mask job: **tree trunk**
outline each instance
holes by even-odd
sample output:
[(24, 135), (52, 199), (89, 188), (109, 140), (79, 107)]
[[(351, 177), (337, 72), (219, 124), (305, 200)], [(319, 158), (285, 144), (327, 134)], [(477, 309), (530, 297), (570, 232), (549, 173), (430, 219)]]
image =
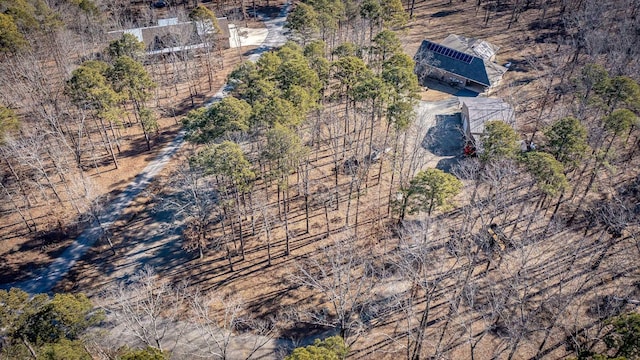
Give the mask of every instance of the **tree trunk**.
[(392, 169), (390, 182), (389, 189), (388, 200), (387, 211), (387, 215), (391, 214), (390, 213), (390, 207), (392, 203), (393, 192), (393, 188), (395, 177), (396, 168), (397, 162), (397, 154), (399, 134), (398, 132), (396, 135), (394, 147), (394, 158), (392, 164)]
[[(286, 240), (285, 247), (286, 247), (284, 253), (287, 257), (290, 253), (289, 248), (289, 216), (285, 210), (284, 215), (284, 222), (285, 242)], [(286, 203), (286, 198), (284, 200)]]
[(270, 266), (272, 265), (271, 256), (271, 239), (270, 226), (268, 223), (266, 213), (266, 209), (262, 209), (263, 221), (263, 226), (265, 227), (265, 231), (267, 238), (267, 245), (268, 265)]
[(2, 148), (0, 148), (0, 152), (1, 152), (9, 168), (11, 173), (15, 179), (26, 202), (28, 207), (29, 207), (33, 206), (28, 196), (20, 177), (18, 175), (15, 169), (9, 160), (8, 156)]
[(112, 160), (116, 169), (118, 169), (119, 168), (116, 156), (114, 152), (113, 147), (111, 143), (111, 141), (105, 127), (103, 120), (99, 117), (100, 124), (104, 133), (107, 143), (109, 152), (112, 158)]
[(328, 237), (330, 234), (330, 225), (328, 213), (328, 205), (327, 201), (325, 201), (324, 205), (324, 209), (326, 228), (326, 236)]
[(150, 138), (149, 134), (144, 125), (144, 124), (141, 123), (141, 125), (143, 132), (145, 140), (147, 147), (147, 151), (151, 151)]
[(359, 216), (360, 198), (360, 189), (361, 183), (359, 180), (356, 189), (356, 200), (355, 217), (354, 232), (354, 236), (357, 237), (358, 231)]
[(309, 203), (308, 199), (309, 197), (307, 193), (306, 192), (304, 196), (305, 202), (305, 231), (308, 235), (309, 231)]
[(231, 251), (227, 243), (226, 246), (227, 257), (231, 273), (232, 272), (234, 272), (233, 263), (231, 253)]
[(347, 207), (345, 217), (345, 226), (349, 228), (349, 220), (351, 205), (351, 199), (355, 180), (355, 176), (353, 176), (350, 182), (349, 186), (349, 190), (347, 200)]
[(32, 228), (29, 224), (22, 211), (18, 205), (14, 200), (12, 195), (9, 192), (2, 182), (0, 182), (0, 185), (5, 192), (9, 198), (11, 203), (14, 207), (20, 216), (24, 223), (30, 233), (36, 230), (35, 223), (33, 229)]
[[(286, 210), (285, 208), (284, 215), (285, 230), (286, 244), (285, 254), (287, 257), (290, 253), (290, 239), (289, 232), (288, 215)], [(283, 201), (286, 203), (288, 200), (285, 193), (283, 193)]]
[(37, 359), (37, 354), (30, 343), (29, 342), (26, 338), (27, 337), (22, 336), (21, 338), (23, 343), (27, 348), (34, 359)]
[(239, 234), (241, 253), (242, 259), (244, 262), (245, 258), (245, 248), (243, 231), (242, 222), (240, 203), (239, 192), (238, 194), (237, 185), (236, 187), (235, 185), (236, 189), (234, 189), (236, 200), (236, 210), (238, 219), (239, 229)]
[(419, 326), (418, 327), (418, 332), (413, 349), (413, 353), (410, 360), (419, 360), (421, 355), (422, 347), (424, 340), (424, 336), (427, 328), (430, 306), (431, 293), (430, 291), (425, 302), (425, 309), (423, 310)]

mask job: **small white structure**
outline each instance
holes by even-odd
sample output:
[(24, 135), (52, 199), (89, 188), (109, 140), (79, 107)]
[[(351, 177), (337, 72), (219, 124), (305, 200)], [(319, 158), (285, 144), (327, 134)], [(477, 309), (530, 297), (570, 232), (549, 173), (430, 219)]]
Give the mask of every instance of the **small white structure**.
[(499, 49), (499, 47), (480, 39), (469, 38), (455, 34), (449, 34), (440, 44), (468, 54), (474, 55), (487, 61), (495, 61), (495, 56)]
[(178, 25), (179, 23), (179, 21), (177, 17), (173, 17), (175, 18), (158, 19), (158, 26), (162, 27), (163, 26)]
[(479, 148), (481, 147), (480, 141), (480, 137), (484, 132), (484, 126), (487, 121), (498, 120), (515, 127), (515, 115), (513, 107), (509, 104), (498, 98), (475, 97), (460, 97), (459, 99), (461, 106), (461, 114), (463, 126), (463, 130), (467, 141), (472, 142)]

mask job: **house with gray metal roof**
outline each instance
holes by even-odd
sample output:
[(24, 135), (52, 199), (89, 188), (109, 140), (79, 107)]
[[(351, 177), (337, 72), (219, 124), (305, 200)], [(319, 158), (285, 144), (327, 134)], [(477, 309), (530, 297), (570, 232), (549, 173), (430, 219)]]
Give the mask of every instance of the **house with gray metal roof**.
[[(145, 44), (147, 51), (150, 55), (172, 52), (178, 52), (201, 48), (211, 45), (202, 43), (200, 36), (214, 32), (210, 22), (209, 23), (190, 21), (181, 21), (177, 18), (158, 19), (158, 25), (120, 30), (111, 31), (107, 33), (110, 40), (115, 40), (120, 38), (125, 33), (132, 35)], [(218, 18), (217, 20), (220, 33), (215, 35), (216, 46), (227, 50), (230, 46), (230, 37), (229, 24), (226, 18)]]
[(474, 143), (477, 148), (481, 148), (480, 140), (485, 128), (485, 122), (496, 120), (501, 121), (515, 128), (515, 112), (512, 106), (501, 99), (497, 98), (475, 97), (459, 97), (461, 108), (461, 115), (463, 127), (463, 131), (467, 141)]
[(444, 82), (456, 87), (466, 88), (481, 93), (498, 84), (507, 69), (493, 62), (498, 48), (485, 41), (451, 34), (441, 43), (437, 43), (427, 40), (423, 41), (414, 58), (416, 65), (415, 70), (421, 81), (428, 77)]

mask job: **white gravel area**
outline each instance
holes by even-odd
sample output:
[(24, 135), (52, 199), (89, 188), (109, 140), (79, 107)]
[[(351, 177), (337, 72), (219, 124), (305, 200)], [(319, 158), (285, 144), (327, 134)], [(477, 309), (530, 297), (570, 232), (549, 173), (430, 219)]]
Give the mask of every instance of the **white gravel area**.
[(230, 44), (231, 48), (238, 48), (242, 46), (254, 46), (263, 44), (269, 32), (268, 28), (250, 28), (238, 27), (234, 24), (229, 24), (230, 38)]

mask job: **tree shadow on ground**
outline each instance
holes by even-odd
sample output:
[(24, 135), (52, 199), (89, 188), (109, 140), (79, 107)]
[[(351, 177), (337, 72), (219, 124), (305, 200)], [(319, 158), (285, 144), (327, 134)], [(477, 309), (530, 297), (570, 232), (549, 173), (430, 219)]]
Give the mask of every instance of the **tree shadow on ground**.
[(281, 6), (277, 5), (263, 6), (265, 5), (261, 6), (254, 7), (256, 11), (254, 13), (254, 9), (248, 9), (247, 13), (252, 16), (254, 17), (258, 16), (262, 16), (268, 18), (273, 18), (278, 17), (281, 11)]
[[(37, 275), (36, 274), (62, 254), (71, 243), (75, 237), (79, 236), (85, 223), (84, 218), (77, 218), (69, 224), (65, 225), (56, 222), (52, 219), (43, 224), (41, 223), (38, 230), (31, 233), (23, 234), (30, 236), (28, 240), (10, 250), (6, 254), (5, 262), (0, 264), (0, 288), (13, 283), (26, 280)], [(8, 257), (15, 258), (17, 254), (22, 254), (17, 257), (31, 257), (30, 261), (20, 261), (17, 265), (10, 260), (7, 260)], [(33, 227), (35, 221), (30, 221)], [(46, 216), (51, 218), (51, 214)]]
[(445, 10), (439, 11), (431, 15), (432, 18), (442, 18), (448, 16), (453, 15), (457, 13), (462, 12), (462, 10), (458, 9), (454, 10)]
[(272, 50), (272, 47), (263, 45), (253, 49), (247, 51), (242, 54), (243, 56), (248, 57), (254, 55), (261, 55)]
[(462, 123), (461, 122), (460, 114), (446, 115), (436, 115), (436, 125), (429, 129), (422, 142), (422, 147), (437, 156), (457, 156), (461, 154), (464, 144), (461, 128)]
[(463, 155), (459, 155), (454, 157), (441, 159), (437, 164), (436, 167), (438, 169), (448, 173), (451, 173), (453, 168), (460, 163), (460, 162), (464, 157)]
[[(507, 58), (504, 64), (510, 63), (508, 70), (510, 72), (518, 72), (527, 73), (531, 67), (530, 63), (526, 59), (521, 59)], [(537, 79), (534, 76), (529, 78), (521, 79), (522, 82), (517, 85), (527, 84), (532, 81)]]
[(295, 343), (300, 344), (297, 346), (304, 346), (311, 345), (315, 339), (322, 339), (336, 334), (336, 330), (330, 327), (298, 321), (294, 323), (286, 329), (283, 329), (281, 334), (280, 339), (294, 339)]
[(191, 110), (195, 109), (205, 102), (206, 98), (206, 94), (199, 93), (197, 94), (189, 95), (185, 95), (182, 99), (178, 99), (173, 107), (172, 112), (174, 116), (182, 116), (187, 114)]

